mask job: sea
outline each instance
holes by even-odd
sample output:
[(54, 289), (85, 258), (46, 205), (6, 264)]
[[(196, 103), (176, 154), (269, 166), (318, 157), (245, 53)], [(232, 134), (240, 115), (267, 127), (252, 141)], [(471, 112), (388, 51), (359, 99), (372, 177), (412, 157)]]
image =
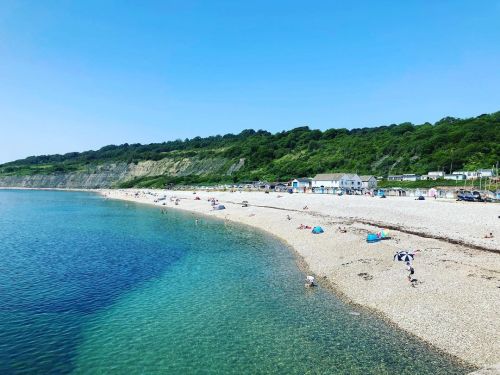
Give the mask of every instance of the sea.
[[(305, 276), (293, 251), (277, 239), (261, 231), (244, 226), (179, 211), (108, 199), (94, 193), (57, 191), (0, 190), (0, 374), (448, 374), (465, 374), (473, 370), (377, 317), (374, 313), (346, 303), (320, 282), (318, 288), (304, 288)], [(412, 312), (401, 313), (401, 319)]]

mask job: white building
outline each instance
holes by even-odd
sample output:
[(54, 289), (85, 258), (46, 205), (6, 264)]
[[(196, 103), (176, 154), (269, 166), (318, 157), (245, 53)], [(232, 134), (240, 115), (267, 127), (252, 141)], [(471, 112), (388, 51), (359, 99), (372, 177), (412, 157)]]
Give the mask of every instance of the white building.
[(403, 176), (401, 175), (389, 175), (387, 179), (389, 181), (403, 181)]
[(444, 178), (445, 174), (444, 171), (433, 171), (428, 173), (427, 175), (428, 179), (435, 180)]
[(300, 191), (304, 191), (304, 192), (312, 186), (312, 179), (310, 178), (297, 178), (292, 181), (292, 187), (295, 192)]
[(403, 174), (402, 177), (402, 181), (416, 181), (420, 180), (420, 175), (414, 174)]
[(493, 177), (494, 175), (494, 171), (491, 169), (480, 169), (476, 172), (478, 172), (479, 177), (485, 178), (486, 177)]
[(331, 174), (319, 174), (315, 176), (312, 180), (312, 188), (330, 188), (345, 189), (360, 190), (362, 187), (362, 182), (360, 178), (357, 174), (337, 173)]
[(452, 174), (456, 174), (465, 175), (467, 180), (471, 179), (475, 179), (479, 177), (478, 172), (476, 171), (457, 171), (452, 173)]
[(359, 176), (362, 182), (362, 188), (371, 190), (372, 189), (376, 189), (377, 187), (377, 180), (374, 176), (368, 175), (361, 175), (363, 176)]
[(455, 174), (448, 174), (444, 175), (444, 179), (447, 180), (453, 180), (457, 181), (466, 180), (466, 176), (463, 174), (457, 174), (453, 173)]

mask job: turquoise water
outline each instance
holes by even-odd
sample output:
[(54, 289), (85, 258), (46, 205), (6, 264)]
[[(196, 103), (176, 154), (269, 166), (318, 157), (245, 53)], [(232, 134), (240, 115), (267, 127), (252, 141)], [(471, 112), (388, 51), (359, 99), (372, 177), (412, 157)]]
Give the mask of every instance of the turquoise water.
[(79, 374), (234, 374), (251, 373), (312, 374), (461, 374), (471, 371), (364, 311), (353, 316), (354, 307), (344, 304), (330, 292), (320, 287), (313, 290), (304, 288), (304, 275), (298, 268), (293, 255), (283, 244), (259, 231), (205, 218), (196, 226), (192, 214), (169, 211), (164, 215), (156, 208), (108, 200), (88, 193), (0, 190), (0, 373)]

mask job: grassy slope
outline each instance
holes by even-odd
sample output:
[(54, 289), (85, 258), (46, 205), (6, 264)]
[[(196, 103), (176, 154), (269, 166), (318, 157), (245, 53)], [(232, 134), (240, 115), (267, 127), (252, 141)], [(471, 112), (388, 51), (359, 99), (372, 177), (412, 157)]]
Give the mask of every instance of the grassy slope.
[[(163, 186), (168, 183), (181, 184), (232, 182), (247, 180), (282, 180), (324, 172), (349, 171), (365, 174), (382, 175), (404, 173), (426, 173), (432, 170), (437, 170), (490, 168), (500, 160), (500, 112), (468, 119), (457, 119), (449, 117), (432, 124), (415, 125), (408, 123), (370, 128), (348, 130), (344, 129), (314, 130), (304, 127), (274, 134), (264, 131), (246, 130), (237, 135), (217, 136), (144, 145), (136, 144), (104, 147), (99, 150), (61, 155), (49, 155), (32, 157), (0, 165), (0, 176), (63, 173), (78, 171), (92, 171), (97, 165), (109, 163), (137, 163), (141, 161), (168, 158), (172, 160), (190, 160), (197, 166), (197, 161), (215, 158), (229, 160), (225, 165), (198, 171), (194, 168), (190, 174), (182, 177), (167, 175), (137, 178), (126, 186)], [(241, 159), (245, 159), (244, 167), (229, 177), (226, 173), (230, 164), (236, 163)], [(433, 181), (421, 181), (419, 186), (433, 186)], [(440, 183), (455, 185), (454, 180)]]

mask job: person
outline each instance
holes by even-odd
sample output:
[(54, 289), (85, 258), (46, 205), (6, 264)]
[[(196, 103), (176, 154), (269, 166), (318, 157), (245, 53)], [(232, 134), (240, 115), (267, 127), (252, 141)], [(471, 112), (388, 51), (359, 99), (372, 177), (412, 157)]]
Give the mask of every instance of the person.
[(307, 205), (303, 207), (303, 210), (308, 210), (309, 209)]
[(286, 216), (287, 220), (291, 220), (291, 219), (290, 215), (288, 215)]
[(308, 275), (306, 278), (306, 282), (305, 286), (308, 287), (312, 287), (316, 286), (315, 281), (315, 280), (314, 276), (312, 276)]
[(408, 278), (409, 282), (411, 282), (413, 281), (412, 276), (413, 275), (415, 271), (410, 261), (406, 262), (406, 267), (409, 272)]
[(199, 219), (195, 219), (195, 225), (198, 225), (199, 223)]
[(490, 232), (490, 233), (485, 235), (484, 238), (493, 238), (494, 237), (492, 232)]

